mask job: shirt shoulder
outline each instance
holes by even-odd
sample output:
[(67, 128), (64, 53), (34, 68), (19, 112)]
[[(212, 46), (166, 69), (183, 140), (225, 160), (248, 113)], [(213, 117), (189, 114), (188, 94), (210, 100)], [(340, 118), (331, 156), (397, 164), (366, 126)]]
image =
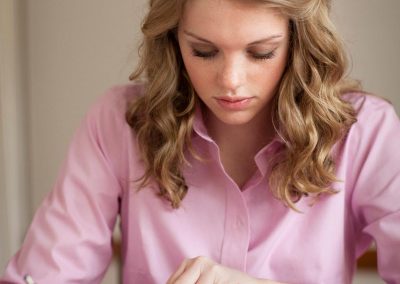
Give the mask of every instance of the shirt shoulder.
[(86, 113), (84, 120), (89, 130), (97, 133), (105, 139), (103, 140), (114, 140), (112, 137), (120, 136), (123, 132), (132, 131), (126, 120), (126, 113), (131, 102), (144, 94), (144, 84), (133, 83), (124, 85), (115, 86), (109, 89), (94, 102)]
[[(373, 181), (381, 185), (390, 180), (394, 180), (393, 176), (399, 176), (400, 172), (399, 164), (400, 158), (400, 153), (397, 149), (400, 141), (400, 121), (393, 106), (389, 101), (374, 95), (363, 93), (349, 93), (344, 96), (344, 99), (351, 103), (356, 112), (356, 121), (350, 128), (344, 139), (340, 145), (341, 151), (339, 168), (341, 166), (347, 168), (346, 172), (347, 181), (351, 188), (362, 188), (363, 193), (367, 187), (370, 192)], [(383, 186), (375, 185), (375, 188), (383, 188)], [(362, 199), (366, 196), (358, 196), (357, 199)], [(369, 198), (374, 195), (369, 194)]]
[(371, 94), (360, 92), (356, 92), (352, 93), (347, 93), (342, 97), (351, 104), (356, 112), (357, 122), (352, 126), (350, 131), (361, 130), (362, 128), (364, 134), (369, 133), (371, 134), (382, 131), (385, 128), (391, 129), (395, 129), (400, 127), (400, 122), (395, 110), (392, 104), (387, 100), (378, 96)]
[(77, 133), (83, 132), (84, 136), (88, 136), (92, 142), (92, 145), (96, 145), (106, 161), (107, 161), (121, 181), (127, 177), (129, 169), (129, 157), (128, 153), (132, 153), (133, 149), (136, 148), (136, 141), (133, 137), (134, 133), (126, 119), (126, 113), (130, 103), (137, 98), (144, 94), (144, 85), (134, 83), (128, 85), (114, 86), (101, 95), (89, 109)]
[(89, 113), (94, 112), (100, 112), (104, 115), (105, 114), (112, 114), (121, 113), (125, 114), (128, 106), (132, 101), (144, 94), (144, 84), (136, 83), (130, 84), (115, 86), (106, 91), (104, 94), (97, 99), (89, 111)]
[(368, 115), (376, 113), (389, 112), (395, 112), (392, 103), (388, 100), (382, 97), (373, 94), (361, 92), (353, 92), (349, 93), (343, 94), (343, 98), (351, 104), (357, 113), (357, 117)]

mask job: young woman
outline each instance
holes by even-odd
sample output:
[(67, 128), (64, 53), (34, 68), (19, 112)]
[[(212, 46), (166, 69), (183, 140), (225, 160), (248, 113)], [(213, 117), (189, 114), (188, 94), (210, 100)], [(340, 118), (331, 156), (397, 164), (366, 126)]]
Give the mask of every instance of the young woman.
[(56, 185), (36, 214), (20, 251), (11, 260), (0, 283), (20, 283), (34, 281), (38, 283), (100, 283), (112, 256), (111, 236), (117, 215), (121, 217), (123, 272), (123, 283), (351, 283), (356, 259), (375, 241), (377, 246), (380, 274), (387, 283), (400, 283), (400, 153), (397, 146), (400, 140), (400, 122), (391, 105), (381, 99), (359, 92), (357, 84), (345, 77), (346, 61), (341, 43), (329, 19), (329, 0), (150, 0), (150, 9), (142, 28), (144, 35), (141, 62), (132, 79), (144, 78), (144, 83), (113, 88), (91, 109), (75, 136)]

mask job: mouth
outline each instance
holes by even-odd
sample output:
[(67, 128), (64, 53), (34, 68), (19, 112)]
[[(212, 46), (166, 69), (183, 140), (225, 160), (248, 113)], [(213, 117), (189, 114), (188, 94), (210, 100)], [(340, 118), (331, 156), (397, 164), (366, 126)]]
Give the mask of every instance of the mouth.
[(250, 97), (218, 97), (217, 100), (219, 100), (232, 103), (244, 101), (250, 99)]
[(248, 106), (254, 98), (252, 97), (218, 97), (216, 98), (215, 98), (219, 105), (226, 109), (233, 110), (240, 110), (245, 108), (248, 107)]

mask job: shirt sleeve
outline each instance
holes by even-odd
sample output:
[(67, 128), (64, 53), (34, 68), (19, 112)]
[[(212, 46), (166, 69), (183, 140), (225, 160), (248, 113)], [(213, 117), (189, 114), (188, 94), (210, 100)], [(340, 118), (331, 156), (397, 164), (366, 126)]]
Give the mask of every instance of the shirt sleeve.
[(349, 135), (356, 138), (352, 140), (352, 164), (351, 177), (353, 184), (352, 206), (357, 228), (360, 233), (359, 241), (364, 239), (373, 239), (376, 243), (378, 259), (378, 271), (381, 277), (388, 283), (400, 283), (400, 152), (399, 148), (400, 142), (400, 122), (392, 106), (387, 102), (377, 98), (371, 97), (365, 99), (359, 111), (358, 121)]
[(118, 166), (124, 139), (122, 132), (124, 127), (123, 121), (124, 113), (107, 106), (110, 102), (110, 97), (116, 94), (106, 94), (88, 113), (74, 136), (66, 158), (53, 189), (46, 197), (37, 211), (34, 217), (21, 248), (8, 264), (4, 276), (0, 279), (0, 283), (23, 283), (23, 276), (29, 274), (37, 284), (53, 283), (100, 283), (112, 258), (112, 233), (119, 210), (119, 200), (122, 189), (120, 173)]

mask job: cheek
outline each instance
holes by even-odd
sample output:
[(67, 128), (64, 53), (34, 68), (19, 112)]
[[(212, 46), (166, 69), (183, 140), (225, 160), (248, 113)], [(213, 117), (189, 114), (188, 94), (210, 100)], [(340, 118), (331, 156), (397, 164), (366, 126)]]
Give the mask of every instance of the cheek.
[(247, 87), (251, 90), (261, 95), (270, 93), (274, 87), (276, 79), (276, 73), (273, 69), (274, 67), (270, 65), (267, 66), (263, 66), (262, 68), (257, 68), (256, 72), (252, 72), (247, 74)]
[(280, 60), (282, 61), (275, 62), (275, 63), (268, 66), (265, 66), (262, 71), (258, 73), (258, 76), (256, 76), (257, 83), (265, 90), (269, 90), (272, 91), (276, 89), (276, 88), (279, 84), (285, 69), (286, 64), (286, 60)]
[(195, 88), (198, 93), (202, 89), (204, 89), (210, 86), (210, 83), (212, 75), (209, 69), (211, 69), (205, 66), (193, 58), (188, 58), (185, 60), (184, 58), (185, 66), (185, 67), (189, 76), (189, 78), (192, 84)]

